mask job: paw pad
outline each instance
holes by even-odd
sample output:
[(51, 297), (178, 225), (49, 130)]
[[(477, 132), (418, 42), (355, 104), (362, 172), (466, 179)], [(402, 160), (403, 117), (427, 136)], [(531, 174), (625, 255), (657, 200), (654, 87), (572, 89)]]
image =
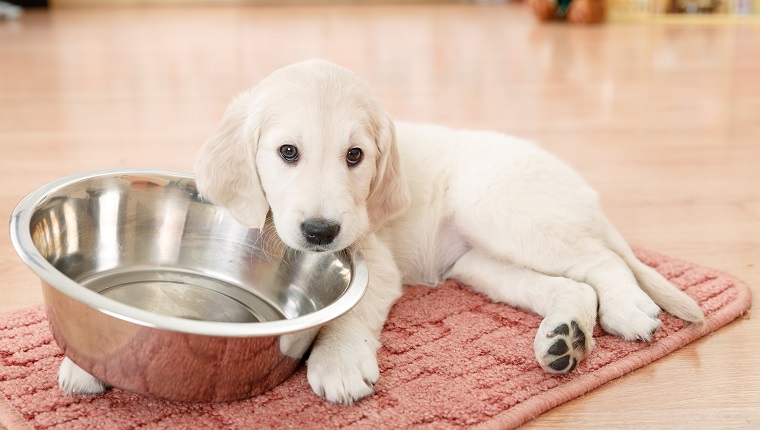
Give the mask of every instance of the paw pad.
[(586, 352), (586, 335), (577, 322), (572, 321), (569, 325), (564, 323), (557, 326), (546, 334), (546, 341), (551, 341), (549, 346), (542, 358), (541, 363), (546, 370), (557, 373), (567, 373), (572, 371), (583, 358)]

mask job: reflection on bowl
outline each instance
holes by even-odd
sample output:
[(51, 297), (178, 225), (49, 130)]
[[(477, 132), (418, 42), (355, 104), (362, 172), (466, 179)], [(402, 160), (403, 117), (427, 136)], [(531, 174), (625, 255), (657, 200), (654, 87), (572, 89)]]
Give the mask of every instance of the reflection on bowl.
[(163, 171), (125, 170), (89, 173), (60, 179), (35, 190), (21, 201), (11, 217), (11, 239), (22, 260), (40, 277), (49, 321), (56, 342), (72, 361), (104, 382), (129, 391), (177, 401), (227, 401), (253, 396), (274, 387), (292, 374), (321, 326), (350, 310), (365, 293), (368, 277), (366, 265), (358, 253), (304, 253), (284, 247), (269, 223), (261, 230), (242, 227), (222, 208), (204, 200), (197, 192), (192, 175)]

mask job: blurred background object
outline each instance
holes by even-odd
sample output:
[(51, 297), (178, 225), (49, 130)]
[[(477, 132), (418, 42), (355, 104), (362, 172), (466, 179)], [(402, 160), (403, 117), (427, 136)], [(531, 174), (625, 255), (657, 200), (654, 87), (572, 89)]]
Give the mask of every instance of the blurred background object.
[(683, 22), (760, 22), (760, 0), (0, 0), (0, 16), (10, 19), (17, 19), (21, 13), (20, 8), (108, 7), (140, 6), (145, 7), (238, 6), (242, 7), (255, 6), (273, 7), (338, 6), (426, 5), (430, 6), (463, 4), (486, 5), (500, 5), (525, 2), (529, 3), (536, 16), (542, 21), (565, 20), (576, 23), (597, 23), (605, 20), (624, 21)]
[(571, 23), (582, 24), (590, 24), (599, 23), (603, 21), (605, 17), (605, 0), (527, 0), (537, 17), (542, 21), (559, 20), (566, 20)]
[(10, 20), (18, 19), (23, 14), (23, 10), (20, 6), (9, 3), (0, 0), (0, 17), (5, 19)]

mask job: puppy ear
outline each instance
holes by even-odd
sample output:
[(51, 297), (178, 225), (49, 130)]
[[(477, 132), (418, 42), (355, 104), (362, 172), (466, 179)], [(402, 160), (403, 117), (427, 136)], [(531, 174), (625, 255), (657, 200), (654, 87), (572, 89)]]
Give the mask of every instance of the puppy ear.
[(253, 89), (235, 98), (228, 107), (217, 130), (205, 143), (197, 156), (195, 164), (196, 182), (199, 192), (214, 203), (227, 208), (238, 222), (246, 226), (259, 229), (263, 227), (269, 206), (264, 194), (257, 171), (255, 160), (260, 131), (260, 117), (252, 109), (254, 96)]
[(391, 119), (384, 112), (374, 128), (376, 143), (380, 155), (377, 162), (377, 170), (372, 182), (367, 202), (367, 206), (370, 220), (374, 228), (378, 228), (386, 222), (396, 217), (410, 205), (410, 198), (408, 186), (402, 173), (399, 154), (397, 146), (395, 128)]

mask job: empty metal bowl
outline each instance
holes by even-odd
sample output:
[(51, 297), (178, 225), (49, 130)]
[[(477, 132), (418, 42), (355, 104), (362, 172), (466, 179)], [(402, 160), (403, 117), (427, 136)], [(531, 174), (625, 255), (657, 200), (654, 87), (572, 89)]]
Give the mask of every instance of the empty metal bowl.
[(223, 208), (213, 205), (198, 194), (192, 175), (163, 171), (122, 170), (97, 172), (59, 179), (32, 192), (19, 203), (11, 217), (11, 239), (20, 257), (41, 278), (48, 319), (56, 342), (73, 362), (107, 384), (132, 392), (178, 401), (226, 401), (250, 397), (272, 388), (293, 373), (320, 327), (350, 310), (364, 294), (368, 280), (366, 265), (358, 253), (305, 253), (286, 248), (268, 224), (263, 230), (249, 229), (237, 223)]

